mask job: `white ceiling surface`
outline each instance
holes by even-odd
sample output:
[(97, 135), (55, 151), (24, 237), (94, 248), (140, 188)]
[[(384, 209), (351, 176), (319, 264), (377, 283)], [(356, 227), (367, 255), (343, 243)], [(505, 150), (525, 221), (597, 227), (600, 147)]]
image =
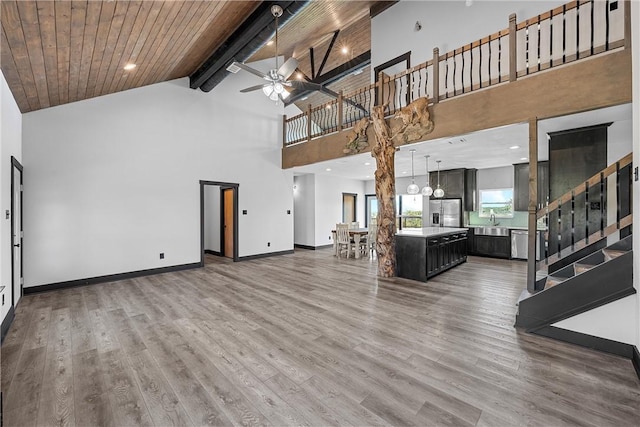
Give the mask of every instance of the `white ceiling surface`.
[[(436, 160), (441, 160), (440, 166), (441, 170), (464, 168), (482, 169), (506, 166), (512, 164), (528, 162), (528, 122), (490, 129), (459, 136), (422, 142), (400, 147), (400, 151), (396, 153), (395, 164), (396, 177), (411, 176), (411, 149), (415, 149), (414, 158), (415, 176), (424, 175), (426, 170), (425, 155), (429, 155), (429, 171), (437, 170)], [(548, 147), (546, 133), (623, 120), (631, 120), (631, 104), (623, 105), (540, 121), (538, 126), (539, 144), (539, 160), (548, 160)], [(374, 178), (375, 159), (367, 152), (338, 159), (293, 168), (294, 175), (311, 174), (329, 175), (352, 179), (369, 180)]]

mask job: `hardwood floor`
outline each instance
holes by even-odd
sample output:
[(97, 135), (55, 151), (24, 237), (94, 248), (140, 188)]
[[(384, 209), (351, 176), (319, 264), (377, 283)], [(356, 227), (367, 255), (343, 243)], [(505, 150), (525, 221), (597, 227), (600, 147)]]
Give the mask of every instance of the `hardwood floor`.
[(517, 298), (524, 286), (527, 266), (522, 262), (470, 257), (468, 262), (424, 284), (403, 279), (377, 280), (375, 264), (368, 260), (336, 259), (328, 249), (315, 251), (296, 250), (295, 254), (234, 263), (224, 258), (207, 257), (206, 268), (25, 296), (17, 309), (16, 318), (2, 346), (2, 383), (5, 425), (76, 425), (80, 426), (191, 425), (420, 425), (491, 426), (536, 425), (638, 426), (640, 419), (640, 383), (629, 360), (522, 333), (513, 328)]

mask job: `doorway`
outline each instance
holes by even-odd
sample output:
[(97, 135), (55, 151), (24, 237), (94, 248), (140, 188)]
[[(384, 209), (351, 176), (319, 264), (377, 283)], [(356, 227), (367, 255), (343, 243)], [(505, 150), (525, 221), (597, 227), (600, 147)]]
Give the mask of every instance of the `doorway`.
[(11, 177), (11, 210), (10, 214), (11, 220), (11, 240), (12, 280), (12, 307), (16, 307), (23, 294), (23, 228), (22, 221), (23, 217), (22, 213), (23, 199), (23, 185), (22, 176), (23, 168), (19, 161), (12, 156), (11, 159), (12, 164)]
[(351, 222), (355, 222), (357, 217), (356, 205), (357, 199), (357, 194), (349, 193), (343, 193), (343, 209), (342, 222), (344, 223)]
[(239, 184), (213, 181), (204, 181), (200, 180), (201, 233), (201, 266), (204, 266), (205, 254), (228, 258), (238, 261), (238, 196)]
[(235, 190), (232, 188), (226, 188), (222, 190), (221, 204), (222, 218), (221, 246), (223, 249), (222, 253), (224, 257), (233, 258), (234, 250), (234, 244), (233, 233), (235, 221), (234, 220), (234, 198)]

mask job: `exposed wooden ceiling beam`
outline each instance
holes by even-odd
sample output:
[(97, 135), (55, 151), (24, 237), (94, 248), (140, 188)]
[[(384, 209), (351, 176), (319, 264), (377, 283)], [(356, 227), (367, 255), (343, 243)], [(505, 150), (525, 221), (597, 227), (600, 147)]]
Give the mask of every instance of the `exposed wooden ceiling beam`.
[(320, 66), (318, 70), (317, 74), (314, 78), (321, 75), (325, 65), (332, 50), (336, 40), (340, 32), (340, 30), (339, 29), (334, 32), (331, 41), (324, 56)]
[(208, 58), (203, 65), (190, 76), (190, 87), (194, 89), (199, 88), (207, 93), (220, 83), (230, 73), (225, 69), (232, 61), (244, 62), (263, 46), (266, 42), (272, 38), (276, 30), (275, 20), (270, 11), (272, 5), (277, 4), (281, 6), (284, 12), (280, 18), (278, 24), (283, 25), (307, 5), (308, 1), (278, 1), (274, 2), (263, 2), (243, 23), (233, 35)]
[[(308, 81), (319, 84), (325, 86), (335, 82), (349, 74), (354, 72), (370, 64), (371, 60), (371, 52), (370, 50), (346, 62), (322, 75)], [(312, 91), (294, 91), (287, 100), (286, 105), (290, 104), (309, 94)]]

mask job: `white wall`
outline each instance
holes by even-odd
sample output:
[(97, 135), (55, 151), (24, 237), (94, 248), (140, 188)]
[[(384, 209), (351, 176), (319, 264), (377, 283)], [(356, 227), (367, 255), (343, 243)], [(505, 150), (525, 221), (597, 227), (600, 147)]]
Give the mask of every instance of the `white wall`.
[(205, 244), (204, 249), (216, 252), (221, 252), (220, 241), (221, 237), (220, 233), (221, 227), (221, 206), (220, 199), (221, 195), (220, 186), (212, 185), (204, 185), (204, 243)]
[(12, 155), (22, 163), (22, 116), (3, 75), (0, 70), (0, 198), (1, 202), (0, 217), (0, 285), (6, 286), (2, 293), (5, 302), (0, 308), (0, 317), (3, 321), (11, 306), (13, 285), (11, 279), (12, 275), (11, 252), (9, 244), (11, 237), (11, 218), (6, 218), (5, 211), (11, 211), (11, 159)]
[(294, 244), (316, 247), (315, 232), (315, 174), (307, 174), (294, 177), (294, 187), (293, 191), (294, 203)]
[[(640, 43), (636, 42), (640, 39), (640, 2), (631, 2), (632, 40), (633, 40), (632, 51), (632, 62), (633, 84), (632, 92), (633, 104), (633, 112), (632, 116), (633, 124), (633, 165), (640, 165)], [(636, 306), (635, 319), (629, 319), (634, 321), (636, 329), (636, 346), (640, 347), (640, 273), (640, 256), (634, 256), (634, 285), (637, 291), (636, 298), (637, 304)], [(640, 212), (640, 181), (634, 181), (633, 186), (633, 209), (636, 219), (633, 226), (633, 248), (640, 248), (640, 221), (637, 220), (638, 212)]]
[[(449, 1), (401, 1), (374, 18), (371, 24), (372, 68), (411, 50), (411, 66), (427, 61), (433, 57), (433, 48), (438, 47), (442, 54), (489, 35), (508, 27), (508, 21), (510, 13), (516, 13), (518, 22), (566, 3), (561, 1), (474, 1), (472, 7), (465, 7), (465, 0)], [(422, 31), (414, 31), (416, 21), (421, 21)]]
[(342, 222), (342, 193), (353, 193), (357, 194), (357, 219), (363, 227), (364, 226), (365, 212), (364, 181), (358, 180), (348, 179), (325, 175), (317, 174), (315, 177), (315, 246), (321, 246), (334, 243), (330, 240), (331, 230), (335, 229), (336, 223)]
[[(25, 287), (200, 261), (200, 234), (199, 179), (239, 183), (239, 209), (249, 212), (239, 216), (239, 257), (293, 249), (293, 216), (285, 212), (293, 209), (292, 172), (281, 169), (281, 116), (283, 110), (260, 93), (242, 94), (238, 90), (256, 83), (252, 75), (239, 73), (231, 76), (210, 93), (190, 90), (186, 78), (25, 114), (23, 120), (25, 180), (28, 186), (25, 197)], [(164, 260), (159, 259), (159, 251), (167, 254)]]

